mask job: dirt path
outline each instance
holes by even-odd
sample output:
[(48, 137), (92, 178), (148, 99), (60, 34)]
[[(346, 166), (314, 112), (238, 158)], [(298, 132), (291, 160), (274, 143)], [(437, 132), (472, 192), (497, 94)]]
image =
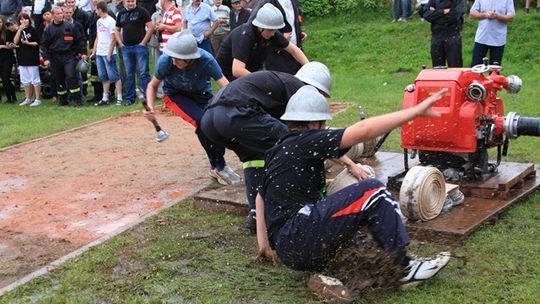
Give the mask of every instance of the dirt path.
[[(155, 141), (155, 134), (150, 123), (139, 114), (131, 114), (6, 149), (0, 152), (0, 288), (84, 245), (115, 232), (137, 221), (143, 216), (164, 206), (169, 205), (198, 191), (212, 182), (208, 175), (209, 165), (192, 127), (177, 117), (165, 114), (159, 115), (160, 124), (172, 135), (169, 140), (160, 144)], [(239, 162), (229, 150), (226, 157), (233, 168), (239, 168)]]

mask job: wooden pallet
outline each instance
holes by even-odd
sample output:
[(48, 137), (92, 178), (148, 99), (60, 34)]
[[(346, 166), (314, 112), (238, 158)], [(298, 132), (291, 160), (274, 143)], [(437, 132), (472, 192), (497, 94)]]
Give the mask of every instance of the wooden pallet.
[[(539, 168), (532, 164), (502, 162), (497, 173), (483, 182), (462, 183), (459, 188), (465, 195), (465, 201), (460, 205), (428, 222), (407, 222), (406, 227), (412, 239), (451, 244), (458, 244), (462, 242), (472, 233), (484, 224), (492, 222), (505, 210), (513, 204), (524, 199), (540, 187), (540, 178), (536, 173)], [(209, 210), (230, 212), (243, 215), (247, 215), (248, 209), (244, 185), (220, 187), (201, 192), (195, 196), (196, 200), (195, 205)], [(378, 179), (385, 183), (395, 196), (399, 195), (400, 178), (404, 176), (403, 153), (379, 152), (373, 157), (362, 162), (373, 167)], [(336, 167), (331, 167), (329, 177), (337, 175), (342, 168)], [(409, 159), (409, 166), (417, 165), (418, 161)]]

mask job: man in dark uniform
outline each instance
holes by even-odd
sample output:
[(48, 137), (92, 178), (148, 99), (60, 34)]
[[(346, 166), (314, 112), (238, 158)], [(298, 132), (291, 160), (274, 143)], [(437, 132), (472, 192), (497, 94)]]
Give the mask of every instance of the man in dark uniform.
[[(81, 25), (82, 31), (81, 31), (84, 37), (85, 44), (88, 44), (88, 32), (90, 25), (90, 15), (85, 11), (79, 8), (76, 4), (76, 0), (66, 0), (65, 7), (69, 7), (73, 9), (72, 17), (74, 21)], [(87, 73), (80, 73), (81, 80), (82, 84), (82, 95), (87, 97), (87, 89), (89, 82)]]
[(291, 43), (277, 30), (285, 26), (282, 13), (274, 6), (267, 3), (258, 11), (255, 19), (250, 23), (246, 23), (231, 31), (231, 32), (222, 45), (216, 58), (225, 76), (230, 81), (261, 69), (266, 57), (267, 51), (269, 46), (274, 45), (291, 54), (296, 61), (302, 65), (306, 64), (309, 61), (302, 51), (295, 45)]
[(424, 19), (431, 23), (432, 40), (431, 43), (431, 54), (433, 67), (441, 66), (456, 67), (463, 67), (462, 50), (462, 45), (460, 33), (463, 25), (463, 15), (465, 11), (463, 0), (430, 0), (425, 7), (423, 12), (419, 12)]
[(67, 96), (69, 90), (70, 95), (76, 106), (81, 106), (81, 94), (76, 73), (76, 67), (78, 56), (86, 61), (86, 53), (84, 40), (82, 35), (73, 24), (63, 21), (63, 13), (61, 8), (56, 7), (52, 9), (53, 21), (45, 30), (41, 42), (41, 47), (45, 61), (45, 65), (50, 65), (53, 74), (56, 81), (58, 90), (57, 94), (61, 105), (68, 105)]
[(255, 198), (262, 174), (264, 165), (264, 154), (279, 138), (288, 133), (288, 129), (278, 118), (283, 114), (288, 100), (298, 89), (307, 83), (313, 85), (326, 95), (330, 94), (331, 79), (329, 69), (320, 62), (311, 62), (303, 66), (296, 75), (272, 71), (258, 71), (238, 79), (228, 85), (219, 91), (209, 104), (201, 120), (201, 128), (205, 135), (213, 141), (222, 144), (227, 148), (233, 150), (243, 163), (244, 175), (249, 212), (247, 227), (254, 232), (255, 226)]
[(314, 87), (308, 85), (299, 89), (291, 98), (281, 119), (286, 121), (291, 132), (279, 140), (265, 155), (266, 166), (257, 200), (257, 237), (260, 256), (274, 261), (273, 247), (281, 262), (292, 269), (306, 271), (321, 271), (326, 267), (338, 249), (351, 243), (361, 226), (366, 226), (381, 248), (394, 258), (394, 263), (405, 269), (405, 276), (400, 280), (404, 287), (413, 286), (436, 275), (450, 261), (450, 254), (445, 251), (432, 260), (414, 260), (407, 253), (408, 237), (401, 218), (398, 204), (379, 180), (369, 178), (351, 185), (327, 197), (322, 192), (326, 184), (324, 160), (341, 157), (351, 146), (384, 134), (419, 116), (436, 117), (440, 115), (431, 110), (431, 106), (443, 97), (447, 90), (443, 89), (415, 106), (401, 111), (362, 120), (344, 129), (326, 129), (325, 121), (331, 119), (328, 102)]
[[(262, 7), (265, 3), (269, 3), (277, 7), (281, 11), (286, 26), (278, 30), (292, 43), (302, 50), (302, 42), (307, 36), (306, 32), (302, 32), (301, 23), (302, 18), (300, 12), (300, 5), (298, 0), (261, 0), (254, 9), (251, 15), (253, 19), (260, 7)], [(274, 70), (294, 74), (299, 70), (301, 66), (289, 53), (285, 52), (281, 48), (274, 46), (269, 46), (268, 53), (265, 62), (265, 68), (268, 70)]]

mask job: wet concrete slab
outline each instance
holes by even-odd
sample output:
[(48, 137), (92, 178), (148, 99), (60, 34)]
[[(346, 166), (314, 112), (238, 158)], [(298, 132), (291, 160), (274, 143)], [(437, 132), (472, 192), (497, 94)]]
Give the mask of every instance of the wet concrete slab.
[(245, 184), (242, 182), (236, 185), (224, 186), (205, 190), (198, 193), (194, 196), (194, 206), (200, 208), (212, 211), (223, 212), (227, 212), (240, 215), (248, 215), (248, 206), (245, 188)]
[[(539, 168), (537, 165), (508, 162), (503, 162), (499, 167), (499, 173), (482, 182), (476, 182), (464, 183), (459, 186), (461, 191), (465, 193), (465, 201), (460, 205), (455, 207), (431, 221), (425, 222), (407, 222), (406, 227), (412, 239), (449, 244), (459, 244), (480, 227), (497, 219), (499, 215), (513, 204), (524, 199), (540, 187), (540, 177), (536, 173)], [(233, 186), (227, 186), (200, 192), (196, 196), (196, 206), (210, 210), (246, 215), (248, 210), (244, 184)], [(404, 170), (403, 153), (378, 152), (373, 158), (364, 159), (361, 163), (369, 165), (375, 169), (376, 177), (387, 185), (389, 178), (402, 174)], [(328, 168), (328, 178), (332, 178), (342, 170), (340, 166), (334, 164)], [(399, 194), (399, 187), (390, 189), (396, 198)], [(419, 161), (408, 159), (409, 166), (417, 165)]]

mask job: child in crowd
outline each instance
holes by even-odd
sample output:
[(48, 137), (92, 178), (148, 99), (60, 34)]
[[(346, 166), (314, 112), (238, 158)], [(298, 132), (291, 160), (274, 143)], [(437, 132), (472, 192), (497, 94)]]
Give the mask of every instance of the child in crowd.
[(41, 81), (39, 71), (40, 56), (39, 51), (39, 44), (40, 40), (38, 32), (32, 25), (31, 20), (29, 15), (25, 13), (20, 13), (17, 20), (19, 26), (14, 38), (14, 43), (18, 45), (17, 54), (17, 60), (19, 68), (21, 86), (24, 88), (25, 99), (18, 105), (23, 106), (29, 105), (31, 107), (33, 107), (41, 105)]

